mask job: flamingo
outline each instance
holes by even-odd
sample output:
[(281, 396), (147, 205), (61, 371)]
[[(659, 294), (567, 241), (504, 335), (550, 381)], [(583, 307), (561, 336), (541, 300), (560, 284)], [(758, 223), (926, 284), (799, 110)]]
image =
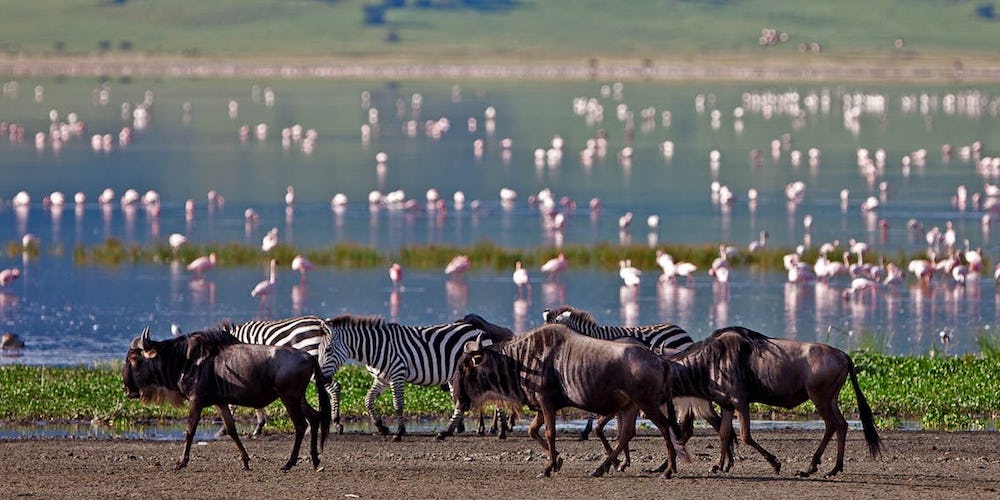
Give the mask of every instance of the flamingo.
[(563, 253), (559, 253), (558, 256), (547, 261), (540, 267), (540, 271), (548, 274), (548, 278), (550, 281), (556, 279), (568, 266), (568, 261)]
[(270, 259), (270, 267), (269, 278), (256, 284), (250, 293), (251, 297), (260, 297), (261, 301), (261, 308), (267, 302), (276, 285), (276, 259)]
[(213, 252), (206, 256), (202, 256), (195, 259), (187, 265), (187, 270), (195, 273), (194, 279), (197, 280), (201, 279), (203, 274), (204, 273), (213, 268), (217, 261), (217, 255)]
[(843, 295), (844, 299), (848, 299), (853, 295), (859, 292), (869, 290), (873, 290), (877, 287), (877, 283), (869, 278), (859, 277), (853, 279), (850, 287), (844, 290)]
[(983, 262), (981, 251), (980, 249), (975, 250), (971, 250), (969, 240), (965, 239), (964, 241), (965, 247), (964, 257), (970, 271), (978, 272), (982, 270)]
[(620, 217), (618, 223), (620, 230), (626, 230), (630, 226), (633, 216), (632, 212), (627, 212)]
[(640, 285), (641, 272), (638, 268), (633, 267), (630, 260), (624, 260), (619, 262), (620, 269), (618, 274), (623, 281), (625, 286), (630, 287), (636, 287)]
[(403, 276), (403, 270), (400, 264), (393, 262), (390, 266), (388, 273), (394, 289), (397, 289), (401, 287)]
[(882, 282), (883, 285), (888, 286), (894, 286), (903, 282), (904, 278), (903, 271), (893, 263), (889, 262), (886, 266), (886, 275)]
[(655, 260), (662, 270), (662, 274), (659, 280), (667, 280), (672, 279), (676, 274), (676, 266), (671, 255), (661, 250), (657, 250)]
[(766, 245), (766, 241), (769, 235), (766, 230), (762, 230), (759, 234), (758, 239), (750, 242), (748, 246), (748, 250), (752, 253), (762, 248)]
[(465, 271), (471, 268), (471, 261), (467, 255), (457, 255), (449, 262), (444, 271), (446, 275), (455, 276), (460, 280), (463, 276)]
[(300, 273), (300, 283), (305, 283), (306, 274), (313, 269), (314, 265), (312, 262), (302, 255), (296, 255), (291, 262), (291, 269)]
[(293, 206), (295, 203), (295, 194), (294, 187), (289, 185), (286, 189), (286, 193), (284, 198), (286, 206)]
[(278, 243), (278, 227), (273, 227), (263, 238), (261, 247), (264, 252), (268, 252), (274, 248)]
[(518, 288), (518, 297), (522, 299), (523, 293), (523, 288), (526, 286), (530, 287), (528, 274), (526, 269), (523, 268), (520, 260), (515, 263), (515, 269), (512, 275), (512, 279)]
[(932, 260), (918, 259), (910, 260), (907, 266), (907, 270), (916, 277), (923, 283), (930, 283), (931, 280), (935, 271), (935, 267), (932, 256)]
[(6, 287), (12, 283), (20, 277), (20, 270), (17, 268), (7, 268), (0, 271), (0, 287)]
[(183, 234), (177, 233), (173, 233), (168, 236), (168, 243), (172, 249), (175, 256), (179, 250), (179, 248), (187, 242), (187, 238)]

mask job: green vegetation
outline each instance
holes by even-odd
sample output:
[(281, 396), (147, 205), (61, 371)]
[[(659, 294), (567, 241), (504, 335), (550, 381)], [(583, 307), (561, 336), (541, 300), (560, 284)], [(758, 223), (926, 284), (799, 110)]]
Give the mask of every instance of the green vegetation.
[[(781, 61), (794, 66), (804, 62), (832, 65), (847, 59), (865, 58), (883, 67), (937, 59), (941, 65), (951, 65), (958, 54), (989, 59), (995, 52), (996, 15), (990, 2), (963, 1), (843, 0), (836, 2), (785, 2), (778, 0), (678, 0), (666, 2), (660, 0), (547, 2), (536, 0), (373, 0), (222, 0), (186, 3), (183, 9), (162, 2), (66, 0), (37, 0), (6, 5), (0, 24), (0, 53), (23, 59), (114, 59), (147, 62), (153, 59), (216, 62), (221, 59), (291, 63), (307, 61), (336, 62), (356, 61), (461, 63), (573, 61), (627, 62), (634, 65), (665, 62), (710, 64), (714, 62)], [(773, 46), (760, 42), (764, 28), (775, 29)], [(906, 41), (902, 48), (893, 46), (898, 37)]]
[[(619, 260), (630, 259), (635, 267), (646, 270), (658, 270), (655, 251), (643, 245), (623, 246), (605, 243), (589, 245), (567, 245), (561, 248), (507, 249), (485, 240), (468, 247), (434, 244), (428, 245), (407, 245), (390, 254), (355, 243), (341, 243), (325, 248), (300, 249), (286, 244), (280, 244), (266, 254), (251, 245), (233, 243), (184, 246), (175, 254), (165, 242), (150, 246), (126, 245), (120, 240), (111, 238), (102, 243), (88, 247), (81, 245), (74, 248), (74, 262), (78, 265), (96, 265), (113, 266), (142, 263), (168, 263), (176, 258), (179, 262), (186, 263), (214, 251), (218, 258), (218, 266), (240, 266), (265, 264), (270, 257), (276, 259), (279, 265), (288, 265), (297, 254), (303, 254), (316, 265), (355, 269), (388, 266), (393, 260), (411, 269), (429, 269), (442, 268), (456, 255), (467, 254), (479, 269), (511, 270), (517, 260), (528, 267), (537, 267), (562, 251), (575, 268), (618, 269)], [(795, 250), (789, 248), (765, 247), (753, 253), (743, 251), (728, 260), (730, 267), (750, 266), (763, 270), (782, 270), (783, 256)], [(693, 263), (706, 271), (719, 253), (719, 246), (712, 244), (688, 245), (670, 244), (656, 247), (672, 255), (676, 262), (684, 261)], [(887, 260), (894, 262), (906, 262), (914, 258), (926, 258), (921, 254), (908, 255), (900, 252)], [(20, 243), (9, 243), (8, 256), (14, 257), (20, 254)], [(815, 248), (804, 252), (803, 260), (813, 262), (819, 255)], [(878, 262), (882, 256), (875, 252), (865, 254), (869, 261)]]
[[(903, 357), (864, 352), (854, 354), (860, 384), (881, 426), (891, 428), (905, 421), (919, 421), (926, 429), (973, 429), (996, 428), (1000, 419), (1000, 356), (920, 357)], [(187, 409), (161, 405), (146, 406), (135, 400), (125, 400), (119, 366), (58, 368), (15, 365), (0, 366), (0, 421), (15, 422), (90, 420), (118, 425), (152, 421), (180, 419), (186, 415)], [(372, 379), (363, 368), (352, 364), (339, 371), (335, 378), (342, 384), (341, 410), (345, 418), (356, 417), (364, 421), (363, 399)], [(409, 416), (435, 416), (443, 418), (450, 414), (451, 404), (449, 394), (439, 388), (407, 385), (406, 390), (406, 411)], [(753, 405), (756, 416), (780, 419), (818, 418), (811, 403), (792, 410)], [(840, 404), (848, 418), (858, 410), (852, 389), (845, 387), (840, 396)], [(268, 410), (280, 428), (291, 428), (279, 403), (275, 403)], [(392, 415), (391, 396), (388, 390), (376, 403), (383, 415)], [(315, 389), (311, 386), (308, 398), (316, 405)]]

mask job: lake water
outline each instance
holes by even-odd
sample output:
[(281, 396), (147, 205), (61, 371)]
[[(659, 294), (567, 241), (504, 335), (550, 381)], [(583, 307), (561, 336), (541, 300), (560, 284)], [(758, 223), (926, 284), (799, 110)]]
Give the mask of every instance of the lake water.
[[(441, 270), (406, 270), (403, 289), (394, 293), (385, 269), (316, 268), (303, 284), (292, 270), (279, 269), (275, 293), (266, 309), (248, 291), (265, 276), (264, 268), (219, 266), (198, 282), (180, 265), (85, 266), (73, 264), (73, 246), (98, 244), (111, 236), (136, 245), (160, 242), (176, 231), (196, 242), (259, 243), (269, 228), (278, 227), (281, 240), (305, 248), (352, 241), (392, 254), (405, 244), (443, 243), (468, 246), (484, 239), (511, 248), (600, 243), (662, 244), (727, 242), (744, 249), (765, 230), (769, 245), (785, 248), (834, 241), (862, 240), (886, 256), (925, 250), (924, 232), (907, 229), (912, 218), (926, 230), (952, 223), (961, 250), (965, 239), (991, 263), (1000, 250), (985, 188), (1000, 181), (1000, 166), (990, 162), (1000, 141), (1000, 86), (959, 84), (924, 87), (865, 84), (728, 85), (590, 82), (585, 83), (142, 80), (28, 79), (6, 84), (0, 102), (0, 121), (23, 127), (23, 141), (11, 141), (9, 125), (0, 142), (0, 238), (11, 249), (0, 256), (0, 268), (20, 267), (22, 277), (0, 292), (0, 329), (20, 334), (28, 346), (19, 357), (0, 357), (0, 362), (61, 365), (121, 359), (129, 341), (147, 324), (160, 339), (176, 324), (187, 331), (229, 320), (298, 315), (379, 314), (407, 324), (440, 324), (472, 311), (521, 333), (539, 324), (544, 308), (567, 304), (592, 312), (598, 321), (615, 325), (674, 321), (700, 340), (718, 327), (741, 324), (773, 336), (824, 341), (845, 349), (865, 347), (901, 354), (976, 352), (976, 336), (993, 333), (1000, 309), (991, 266), (961, 287), (940, 277), (924, 288), (908, 275), (906, 283), (844, 300), (845, 276), (828, 283), (787, 284), (784, 273), (735, 268), (728, 286), (713, 282), (703, 268), (692, 282), (661, 283), (648, 271), (637, 289), (624, 288), (617, 273), (572, 265), (556, 284), (531, 268), (531, 294), (520, 300), (509, 273), (474, 267), (461, 282), (448, 281)], [(538, 209), (527, 200), (545, 188), (576, 203), (561, 233), (545, 229)], [(159, 192), (162, 212), (155, 218), (140, 206), (124, 210), (117, 200), (128, 189)], [(412, 211), (368, 207), (370, 191), (400, 191), (422, 206)], [(68, 122), (70, 112), (86, 126), (54, 145), (49, 124)], [(40, 238), (41, 254), (28, 259), (15, 250), (25, 232)], [(422, 208), (428, 188), (437, 188), (448, 207), (446, 212)], [(61, 211), (43, 206), (43, 196), (61, 190), (69, 200)], [(282, 129), (315, 130), (315, 141), (291, 139), (283, 145)], [(727, 205), (713, 198), (712, 181), (728, 187), (736, 197)], [(606, 137), (606, 156), (584, 154), (588, 141)], [(795, 202), (786, 197), (786, 185), (800, 180), (806, 189)], [(116, 201), (106, 209), (96, 199), (107, 186), (116, 192)], [(32, 196), (28, 208), (13, 208), (11, 200), (22, 189)], [(344, 210), (331, 210), (330, 200), (338, 192), (350, 199)], [(617, 220), (628, 211), (636, 216), (628, 232), (620, 232)], [(287, 186), (295, 187), (296, 205), (290, 213), (283, 202)], [(226, 197), (224, 207), (208, 207), (209, 189)], [(92, 146), (94, 134), (109, 134), (110, 149)], [(877, 210), (862, 212), (861, 203), (871, 195), (881, 202)], [(461, 190), (468, 200), (462, 210), (452, 205), (452, 194)], [(516, 202), (501, 204), (501, 188), (517, 191)], [(261, 214), (258, 225), (244, 224), (247, 207)], [(551, 151), (556, 136), (564, 142), (561, 158)], [(127, 146), (118, 141), (123, 126), (132, 131)], [(645, 218), (658, 214), (660, 226), (651, 231)], [(76, 191), (88, 196), (82, 207), (71, 202)], [(968, 190), (964, 205), (956, 199), (960, 185)], [(979, 143), (983, 150), (966, 157), (961, 153)], [(190, 218), (184, 212), (188, 198), (196, 203)], [(807, 214), (814, 220), (808, 235), (802, 221)], [(870, 161), (858, 162), (861, 148), (869, 150)], [(755, 203), (748, 202), (750, 188), (760, 193)], [(267, 134), (257, 138), (258, 124), (267, 125)], [(596, 196), (602, 210), (587, 207)], [(669, 139), (673, 155), (662, 152)]]

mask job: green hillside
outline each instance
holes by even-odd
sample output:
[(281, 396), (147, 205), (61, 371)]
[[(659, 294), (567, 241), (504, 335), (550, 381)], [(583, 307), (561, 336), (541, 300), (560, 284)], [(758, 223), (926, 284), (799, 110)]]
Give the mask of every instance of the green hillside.
[[(311, 60), (411, 62), (609, 61), (698, 62), (706, 58), (714, 60), (803, 61), (878, 58), (942, 60), (955, 57), (999, 63), (1000, 15), (990, 0), (838, 0), (834, 1), (740, 0), (375, 0), (223, 0), (201, 1), (105, 0), (36, 0), (4, 3), (0, 24), (0, 60), (88, 58), (94, 57), (284, 61)], [(774, 29), (775, 45), (761, 45), (762, 29)], [(894, 45), (898, 38), (905, 40), (901, 49)]]

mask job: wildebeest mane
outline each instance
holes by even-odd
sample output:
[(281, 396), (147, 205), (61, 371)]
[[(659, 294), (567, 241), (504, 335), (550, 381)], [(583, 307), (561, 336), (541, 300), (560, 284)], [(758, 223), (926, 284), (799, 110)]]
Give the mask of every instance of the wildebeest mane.
[(187, 356), (188, 360), (198, 362), (207, 357), (216, 355), (223, 349), (228, 346), (242, 343), (239, 339), (229, 333), (229, 331), (220, 328), (193, 332), (187, 335)]

